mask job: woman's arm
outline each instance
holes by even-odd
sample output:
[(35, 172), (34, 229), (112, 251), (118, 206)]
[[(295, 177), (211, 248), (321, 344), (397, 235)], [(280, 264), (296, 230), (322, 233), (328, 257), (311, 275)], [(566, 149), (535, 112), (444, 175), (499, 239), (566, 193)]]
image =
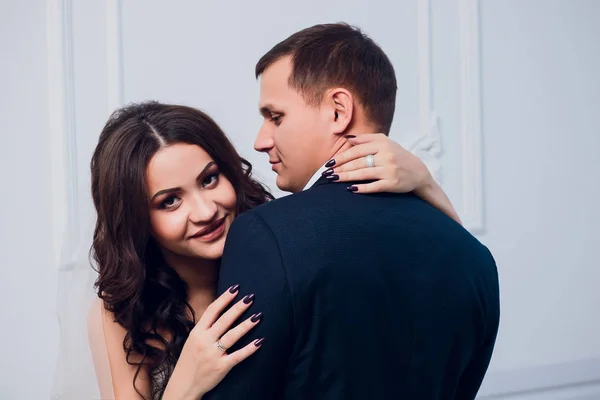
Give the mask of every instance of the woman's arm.
[[(88, 321), (88, 330), (96, 374), (102, 398), (112, 399), (143, 400), (133, 386), (134, 377), (138, 366), (128, 364), (126, 360), (126, 354), (123, 348), (123, 341), (127, 331), (114, 320), (113, 314), (106, 310), (101, 299), (97, 299), (92, 307)], [(151, 388), (147, 369), (142, 367), (136, 381), (136, 386), (139, 392), (147, 398), (151, 398)]]
[[(346, 137), (352, 147), (339, 154), (326, 165), (330, 167), (324, 174), (331, 180), (342, 182), (373, 181), (373, 182), (353, 185), (352, 192), (359, 193), (393, 192), (400, 193), (412, 192), (459, 223), (462, 222), (446, 194), (432, 176), (426, 165), (416, 156), (383, 134), (370, 133), (350, 136)], [(366, 155), (373, 155), (374, 166), (368, 168)]]
[(415, 194), (427, 202), (453, 219), (457, 222), (462, 225), (462, 221), (453, 206), (450, 200), (439, 184), (431, 176), (430, 180), (414, 190)]
[(104, 308), (102, 300), (96, 297), (93, 302), (88, 314), (87, 327), (89, 345), (93, 362), (96, 379), (100, 395), (102, 399), (115, 399), (108, 356), (108, 352), (104, 327)]

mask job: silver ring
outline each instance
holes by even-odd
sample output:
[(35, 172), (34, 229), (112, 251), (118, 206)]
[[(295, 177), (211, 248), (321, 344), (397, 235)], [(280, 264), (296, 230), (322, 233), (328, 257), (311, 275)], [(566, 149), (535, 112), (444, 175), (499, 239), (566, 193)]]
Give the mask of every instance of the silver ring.
[(374, 167), (375, 165), (374, 159), (374, 155), (373, 155), (370, 154), (365, 156), (366, 160), (366, 163), (367, 167)]
[(217, 342), (217, 346), (222, 352), (226, 352), (227, 350), (222, 344), (220, 338)]

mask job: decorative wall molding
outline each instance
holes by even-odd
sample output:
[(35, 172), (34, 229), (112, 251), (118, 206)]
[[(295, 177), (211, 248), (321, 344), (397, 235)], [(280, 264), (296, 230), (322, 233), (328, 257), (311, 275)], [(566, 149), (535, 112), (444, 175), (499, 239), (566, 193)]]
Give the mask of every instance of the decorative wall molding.
[(479, 0), (458, 0), (458, 13), (460, 52), (460, 90), (461, 120), (462, 168), (462, 202), (459, 213), (466, 228), (473, 233), (482, 232), (484, 228), (483, 213), (482, 155), (481, 110), (480, 50), (479, 37), (480, 33), (479, 18)]
[[(480, 83), (479, 26), (479, 0), (458, 0), (460, 79), (460, 102), (461, 116), (460, 120), (461, 160), (461, 201), (458, 211), (465, 227), (473, 233), (480, 233), (483, 229), (483, 212), (482, 199), (483, 195), (482, 174), (481, 107)], [(419, 79), (419, 134), (411, 136), (406, 148), (420, 158), (427, 166), (436, 180), (442, 184), (442, 166), (439, 158), (442, 152), (442, 143), (439, 125), (439, 118), (432, 105), (431, 28), (431, 0), (418, 0), (418, 57)]]
[(528, 368), (488, 373), (477, 398), (479, 400), (567, 400), (600, 399), (600, 358)]
[(48, 85), (49, 138), (51, 161), (52, 195), (52, 215), (54, 263), (60, 269), (69, 269), (72, 264), (70, 259), (73, 255), (72, 250), (77, 238), (76, 222), (79, 216), (77, 170), (76, 114), (75, 105), (72, 17), (72, 0), (47, 0), (47, 9)]
[(406, 148), (420, 158), (427, 166), (431, 173), (437, 181), (441, 183), (442, 179), (442, 169), (439, 157), (442, 151), (441, 142), (441, 136), (438, 122), (438, 118), (432, 107), (432, 94), (431, 89), (432, 85), (431, 62), (431, 32), (430, 27), (431, 23), (430, 0), (419, 0), (418, 5), (418, 65), (419, 87), (419, 130), (418, 135), (411, 135), (409, 142), (405, 144)]

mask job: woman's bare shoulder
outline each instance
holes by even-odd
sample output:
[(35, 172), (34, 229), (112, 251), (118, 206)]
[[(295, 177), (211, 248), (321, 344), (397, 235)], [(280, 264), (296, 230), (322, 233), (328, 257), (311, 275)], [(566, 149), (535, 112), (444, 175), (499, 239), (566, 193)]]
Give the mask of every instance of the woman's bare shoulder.
[[(116, 321), (113, 313), (106, 309), (103, 299), (96, 298), (91, 306), (88, 317), (88, 333), (98, 380), (103, 398), (105, 393), (120, 398), (142, 399), (133, 386), (133, 382), (138, 366), (129, 364), (126, 353), (123, 347), (124, 340), (127, 333), (126, 329)], [(147, 396), (150, 392), (150, 385), (146, 371), (142, 369), (136, 381), (136, 386), (139, 391)]]

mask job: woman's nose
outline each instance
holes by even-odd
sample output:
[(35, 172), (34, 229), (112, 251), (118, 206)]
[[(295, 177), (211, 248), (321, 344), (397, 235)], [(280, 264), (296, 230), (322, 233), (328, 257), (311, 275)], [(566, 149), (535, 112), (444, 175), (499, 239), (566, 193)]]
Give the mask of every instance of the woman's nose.
[(213, 221), (218, 211), (217, 206), (215, 202), (199, 194), (195, 196), (192, 201), (189, 219), (192, 222), (196, 224), (207, 223)]

